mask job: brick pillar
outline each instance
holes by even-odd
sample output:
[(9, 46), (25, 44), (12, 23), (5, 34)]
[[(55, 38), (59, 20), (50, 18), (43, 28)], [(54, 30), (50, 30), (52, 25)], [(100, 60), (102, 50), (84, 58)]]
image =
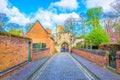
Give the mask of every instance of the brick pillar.
[(120, 73), (120, 52), (119, 50), (116, 54), (116, 69), (117, 73)]
[(106, 66), (109, 66), (109, 58), (110, 52), (108, 51), (106, 51)]

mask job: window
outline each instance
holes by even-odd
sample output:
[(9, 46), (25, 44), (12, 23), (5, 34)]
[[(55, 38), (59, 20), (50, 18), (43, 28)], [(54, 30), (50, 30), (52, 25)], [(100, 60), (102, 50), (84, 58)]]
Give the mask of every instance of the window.
[(46, 48), (46, 44), (44, 43), (33, 43), (33, 48), (39, 48), (37, 49)]
[(44, 43), (42, 43), (42, 48), (46, 48), (46, 44)]

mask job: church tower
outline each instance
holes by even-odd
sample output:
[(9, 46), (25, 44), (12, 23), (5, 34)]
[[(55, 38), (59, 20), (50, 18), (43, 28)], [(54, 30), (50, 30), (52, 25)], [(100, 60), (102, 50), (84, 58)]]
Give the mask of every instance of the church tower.
[(65, 32), (64, 27), (65, 26), (59, 25), (57, 26), (56, 27), (56, 33), (64, 33)]

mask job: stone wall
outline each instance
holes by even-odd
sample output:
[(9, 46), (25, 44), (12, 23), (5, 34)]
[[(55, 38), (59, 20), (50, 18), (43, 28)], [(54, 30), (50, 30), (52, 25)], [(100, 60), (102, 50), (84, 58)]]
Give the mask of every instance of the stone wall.
[(1, 33), (0, 31), (0, 73), (4, 72), (4, 71), (8, 70), (13, 67), (24, 62), (28, 60), (28, 44), (30, 40), (31, 39), (15, 36), (16, 35), (11, 35), (7, 33)]
[[(58, 33), (54, 35), (55, 44), (55, 48), (57, 52), (61, 52), (61, 46), (63, 43), (67, 43), (69, 45), (69, 49), (70, 51), (70, 46), (72, 46), (73, 47), (75, 39), (73, 35), (74, 34), (68, 33)], [(72, 41), (71, 43), (70, 38)], [(71, 38), (71, 37), (72, 37), (73, 38)]]
[(44, 49), (36, 50), (33, 50), (32, 57), (32, 61), (35, 61), (40, 59), (43, 58), (47, 57), (51, 55), (50, 53), (50, 49), (48, 48)]
[(84, 59), (88, 59), (88, 60), (93, 62), (101, 66), (103, 66), (103, 67), (108, 65), (109, 59), (109, 55), (108, 57), (109, 53), (107, 51), (99, 50), (100, 51), (96, 50), (81, 50), (74, 48), (72, 50), (73, 54), (74, 53), (81, 56), (82, 57), (86, 58)]

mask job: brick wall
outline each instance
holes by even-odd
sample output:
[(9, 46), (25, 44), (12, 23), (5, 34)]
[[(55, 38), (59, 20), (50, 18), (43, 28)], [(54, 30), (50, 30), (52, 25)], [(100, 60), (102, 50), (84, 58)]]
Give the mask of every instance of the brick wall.
[(118, 51), (116, 55), (116, 70), (119, 74), (120, 72), (120, 51)]
[(50, 54), (52, 55), (54, 52), (54, 41), (51, 37), (49, 40), (49, 42), (47, 42), (47, 48), (50, 48)]
[(44, 49), (43, 49), (36, 51), (37, 50), (33, 51), (32, 56), (32, 61), (38, 60), (42, 58), (44, 58), (50, 56), (49, 52), (50, 54), (50, 49), (48, 48)]
[[(104, 51), (102, 55), (97, 53), (97, 52), (94, 53), (81, 50), (73, 48), (72, 51), (72, 52), (85, 58), (85, 59), (89, 59), (88, 60), (93, 62), (101, 66), (107, 66), (109, 61), (108, 62), (109, 58), (108, 56), (109, 54), (106, 50), (105, 53)], [(101, 49), (101, 51), (102, 51), (102, 50)], [(103, 56), (103, 54), (104, 54), (104, 55)]]
[(29, 39), (25, 38), (19, 37), (5, 33), (3, 34), (4, 33), (0, 33), (0, 72), (4, 72), (3, 71), (19, 64), (23, 62), (27, 61), (28, 57), (28, 45)]

